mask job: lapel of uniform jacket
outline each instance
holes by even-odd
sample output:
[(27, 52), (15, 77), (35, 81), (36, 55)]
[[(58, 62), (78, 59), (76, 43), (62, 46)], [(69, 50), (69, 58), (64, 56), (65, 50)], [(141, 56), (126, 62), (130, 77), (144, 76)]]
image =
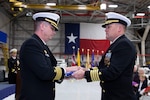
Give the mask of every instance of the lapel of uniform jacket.
[(57, 64), (57, 62), (55, 58), (50, 50), (47, 45), (45, 45), (41, 39), (35, 34), (32, 36), (35, 40), (37, 40), (38, 43), (42, 46), (43, 50), (43, 51), (45, 54), (46, 57), (47, 55), (50, 59), (52, 64), (52, 66), (56, 66)]
[[(102, 57), (102, 62), (107, 63), (108, 63), (107, 65), (109, 66), (109, 61), (108, 62), (104, 60), (106, 60), (106, 59), (110, 60), (113, 50), (113, 49), (118, 43), (120, 39), (125, 38), (125, 35), (123, 35), (119, 37), (115, 42), (110, 45), (110, 46)], [(109, 58), (106, 58), (107, 57)]]
[(45, 47), (48, 52), (48, 53), (50, 56), (51, 61), (53, 66), (56, 66), (57, 65), (57, 61), (50, 50), (46, 44)]

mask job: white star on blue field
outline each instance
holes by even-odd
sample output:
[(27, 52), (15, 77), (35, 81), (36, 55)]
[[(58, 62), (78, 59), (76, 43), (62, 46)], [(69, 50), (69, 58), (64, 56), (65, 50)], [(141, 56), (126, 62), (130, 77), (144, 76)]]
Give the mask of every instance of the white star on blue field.
[(78, 36), (74, 36), (72, 32), (70, 36), (68, 36), (66, 37), (70, 40), (69, 41), (68, 43), (72, 43), (70, 42), (76, 43), (75, 40), (77, 37), (78, 39)]

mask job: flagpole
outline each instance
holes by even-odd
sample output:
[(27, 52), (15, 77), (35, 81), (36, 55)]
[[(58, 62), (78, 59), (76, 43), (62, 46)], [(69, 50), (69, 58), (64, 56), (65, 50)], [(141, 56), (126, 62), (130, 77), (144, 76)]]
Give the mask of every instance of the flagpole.
[(102, 50), (101, 52), (103, 56), (104, 52), (104, 51)]
[(80, 49), (78, 47), (77, 58), (77, 66), (81, 66), (80, 59)]
[(90, 49), (87, 49), (87, 59), (86, 64), (86, 68), (90, 68), (90, 62), (89, 59), (90, 61), (89, 57), (89, 53)]
[(100, 65), (98, 64), (99, 60), (99, 50), (97, 50), (96, 59), (96, 66)]
[(82, 47), (82, 51), (81, 60), (81, 66), (84, 67), (85, 67), (84, 62), (84, 54), (83, 56), (84, 52), (84, 49)]
[(94, 60), (94, 49), (92, 50), (91, 61), (91, 67), (95, 67)]
[(73, 51), (72, 58), (72, 66), (76, 66), (76, 62), (75, 55), (75, 46), (72, 46)]

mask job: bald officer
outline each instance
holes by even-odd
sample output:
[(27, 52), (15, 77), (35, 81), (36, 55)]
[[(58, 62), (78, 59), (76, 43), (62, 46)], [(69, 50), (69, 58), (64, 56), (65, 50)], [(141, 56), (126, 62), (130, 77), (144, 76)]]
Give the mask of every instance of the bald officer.
[(54, 100), (55, 96), (55, 82), (59, 82), (60, 84), (64, 78), (65, 72), (75, 71), (79, 68), (77, 67), (68, 67), (65, 69), (64, 69), (60, 67), (56, 67), (57, 63), (56, 59), (55, 58), (50, 50), (46, 44), (56, 33), (55, 31), (59, 30), (58, 29), (58, 24), (60, 17), (58, 14), (47, 12), (40, 12), (33, 15), (33, 19), (35, 20), (35, 28), (34, 33), (31, 38), (28, 39), (22, 44), (20, 52), (20, 56), (21, 74), (21, 80), (22, 86), (21, 91), (21, 95), (19, 99), (20, 100)]
[(102, 95), (101, 100), (137, 100), (135, 99), (135, 95), (133, 92), (132, 84), (133, 68), (135, 63), (136, 57), (136, 51), (134, 46), (127, 38), (124, 34), (127, 27), (130, 26), (131, 22), (129, 19), (122, 15), (114, 12), (108, 12), (110, 13), (106, 13), (107, 19), (102, 27), (106, 28), (105, 30), (106, 34), (106, 38), (112, 42), (112, 43), (108, 49), (102, 57), (102, 58), (97, 69), (86, 70), (86, 71), (82, 69), (74, 73), (73, 76), (78, 79), (85, 77), (88, 82), (95, 81), (100, 81), (100, 84), (102, 88)]

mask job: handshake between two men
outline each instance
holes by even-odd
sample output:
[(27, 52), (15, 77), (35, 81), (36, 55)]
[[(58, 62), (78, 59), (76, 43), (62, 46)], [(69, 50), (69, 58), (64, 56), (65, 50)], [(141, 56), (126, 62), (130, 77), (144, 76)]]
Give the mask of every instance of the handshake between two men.
[(75, 78), (76, 79), (80, 79), (84, 78), (85, 71), (89, 70), (88, 69), (78, 66), (71, 66), (73, 67), (68, 67), (64, 70), (66, 70), (66, 72), (65, 76), (68, 77)]

